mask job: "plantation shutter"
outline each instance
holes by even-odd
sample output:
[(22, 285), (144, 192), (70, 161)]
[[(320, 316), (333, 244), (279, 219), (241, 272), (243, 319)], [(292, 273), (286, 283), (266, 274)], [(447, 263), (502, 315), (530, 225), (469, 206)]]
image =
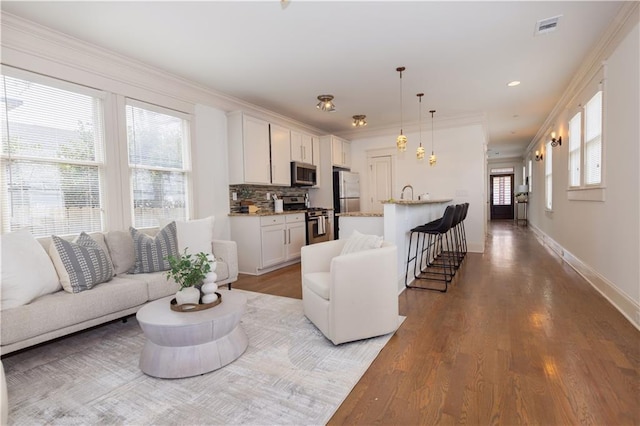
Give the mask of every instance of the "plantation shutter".
[(102, 189), (104, 154), (103, 93), (95, 90), (19, 71), (7, 72), (4, 68), (2, 77), (0, 116), (2, 139), (1, 159), (2, 231), (7, 232), (27, 227), (35, 236), (71, 234), (82, 232), (101, 231), (103, 226)]
[(569, 122), (569, 162), (568, 166), (569, 172), (569, 186), (580, 186), (580, 167), (581, 145), (581, 125), (582, 115), (579, 111)]
[(601, 184), (601, 169), (602, 147), (602, 91), (598, 91), (588, 102), (585, 107), (585, 185)]

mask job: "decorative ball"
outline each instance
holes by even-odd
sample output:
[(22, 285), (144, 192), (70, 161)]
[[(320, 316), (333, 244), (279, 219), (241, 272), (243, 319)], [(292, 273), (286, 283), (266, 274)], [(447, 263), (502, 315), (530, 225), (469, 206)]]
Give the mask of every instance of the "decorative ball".
[(210, 294), (206, 294), (202, 296), (202, 302), (203, 304), (207, 304), (215, 302), (218, 298), (218, 296), (216, 293), (212, 293)]
[(207, 282), (201, 287), (201, 291), (206, 295), (207, 294), (216, 293), (214, 292), (218, 289), (218, 285), (214, 282)]
[(215, 282), (217, 278), (217, 274), (213, 271), (207, 273), (202, 281), (206, 283), (212, 282), (211, 283)]

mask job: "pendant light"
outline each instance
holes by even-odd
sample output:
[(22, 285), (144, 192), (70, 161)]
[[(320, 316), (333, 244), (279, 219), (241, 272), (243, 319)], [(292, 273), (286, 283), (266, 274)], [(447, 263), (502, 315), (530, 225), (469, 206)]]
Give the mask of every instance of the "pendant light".
[(431, 154), (429, 158), (429, 162), (430, 166), (434, 166), (436, 163), (437, 159), (433, 149), (434, 143), (434, 130), (433, 117), (436, 110), (430, 110), (432, 121), (431, 125), (432, 129), (432, 150)]
[(407, 142), (407, 137), (403, 133), (402, 127), (403, 123), (402, 100), (402, 73), (405, 69), (405, 67), (399, 67), (395, 70), (399, 72), (400, 78), (400, 99), (401, 121), (401, 125), (400, 134), (397, 138), (396, 143), (398, 150), (402, 152), (406, 150)]
[(424, 96), (424, 93), (419, 93), (415, 96), (417, 96), (419, 100), (419, 147), (418, 147), (416, 152), (416, 156), (418, 160), (423, 160), (425, 156), (425, 149), (422, 145), (421, 116), (422, 118), (421, 110), (421, 106), (422, 96)]

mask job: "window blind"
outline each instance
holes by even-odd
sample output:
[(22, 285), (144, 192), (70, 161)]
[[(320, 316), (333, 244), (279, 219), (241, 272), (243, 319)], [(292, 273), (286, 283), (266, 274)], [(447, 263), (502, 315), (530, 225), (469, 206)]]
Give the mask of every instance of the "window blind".
[[(76, 91), (65, 90), (55, 87), (55, 81), (51, 80), (51, 85), (29, 80), (2, 75), (0, 114), (2, 141), (1, 157), (2, 231), (7, 232), (26, 227), (36, 236), (101, 231), (103, 222), (102, 197), (102, 187), (104, 160), (103, 100), (98, 91), (95, 95), (85, 93), (95, 91), (78, 86)], [(59, 85), (68, 88), (73, 85), (61, 81)]]
[(188, 152), (189, 140), (189, 123), (181, 113), (159, 112), (157, 107), (142, 107), (139, 102), (127, 101), (126, 113), (128, 148), (132, 197), (133, 222), (135, 227), (150, 227), (159, 226), (161, 219), (187, 220), (188, 216), (188, 173), (190, 168)]
[(550, 142), (546, 142), (545, 163), (545, 205), (547, 209), (552, 210), (552, 192), (553, 188), (552, 173), (552, 167), (553, 163), (552, 159), (553, 155), (552, 147)]
[(511, 196), (512, 192), (511, 185), (511, 176), (494, 176), (493, 179), (493, 205), (511, 205)]
[(569, 161), (568, 165), (569, 175), (569, 186), (580, 186), (580, 168), (581, 146), (581, 126), (582, 114), (579, 112), (573, 116), (569, 122)]
[(585, 107), (585, 184), (590, 185), (601, 183), (601, 168), (602, 146), (602, 91), (598, 91), (588, 102)]

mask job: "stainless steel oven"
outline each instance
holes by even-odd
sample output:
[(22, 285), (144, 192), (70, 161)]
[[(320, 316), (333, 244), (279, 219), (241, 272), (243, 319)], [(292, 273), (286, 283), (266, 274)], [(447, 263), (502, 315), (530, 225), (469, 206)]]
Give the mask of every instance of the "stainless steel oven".
[(309, 208), (306, 213), (307, 235), (307, 243), (312, 244), (331, 240), (333, 233), (329, 219), (329, 214), (327, 209), (321, 208)]

